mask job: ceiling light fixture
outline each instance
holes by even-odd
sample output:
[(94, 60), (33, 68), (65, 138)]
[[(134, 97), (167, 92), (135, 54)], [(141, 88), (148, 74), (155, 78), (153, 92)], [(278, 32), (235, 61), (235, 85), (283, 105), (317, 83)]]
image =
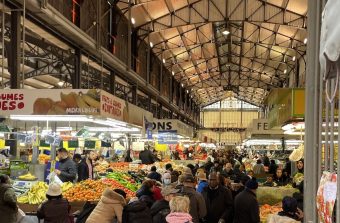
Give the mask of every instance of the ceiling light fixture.
[(152, 48), (153, 47), (153, 43), (151, 41), (150, 43), (150, 47)]
[(284, 71), (284, 74), (288, 73), (287, 72), (286, 68)]
[(172, 70), (172, 76), (176, 75), (175, 74), (174, 70), (173, 72)]
[(184, 84), (182, 82), (181, 86), (184, 87)]
[(306, 37), (304, 40), (304, 44), (307, 44), (308, 39)]
[(163, 62), (165, 65), (166, 61), (163, 57)]
[(296, 60), (296, 56), (293, 56), (292, 60), (295, 61)]
[(221, 33), (224, 35), (229, 35), (231, 33), (227, 30), (225, 30)]
[(64, 82), (63, 81), (59, 81), (58, 84), (61, 88), (64, 84)]
[(131, 18), (131, 23), (134, 24), (135, 24), (135, 19), (133, 18)]

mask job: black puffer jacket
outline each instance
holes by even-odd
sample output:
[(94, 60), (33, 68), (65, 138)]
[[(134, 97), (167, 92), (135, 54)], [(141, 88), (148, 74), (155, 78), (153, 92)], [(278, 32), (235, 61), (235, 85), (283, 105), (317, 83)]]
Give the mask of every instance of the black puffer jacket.
[(151, 208), (151, 213), (153, 220), (154, 223), (167, 223), (165, 218), (170, 212), (169, 202), (163, 199), (163, 200), (156, 201)]
[(122, 219), (122, 223), (142, 223), (140, 222), (147, 223), (153, 223), (151, 215), (150, 210), (146, 205), (144, 202), (139, 201), (135, 201), (135, 202), (130, 203), (124, 207), (123, 212)]

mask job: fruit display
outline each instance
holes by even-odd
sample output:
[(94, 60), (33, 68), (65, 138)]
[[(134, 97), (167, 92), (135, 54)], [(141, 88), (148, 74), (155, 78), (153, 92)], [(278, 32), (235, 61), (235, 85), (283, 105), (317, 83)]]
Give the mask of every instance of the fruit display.
[(267, 219), (270, 214), (275, 214), (283, 210), (282, 209), (282, 208), (280, 204), (274, 205), (270, 205), (267, 204), (260, 206), (260, 216), (261, 222), (266, 222)]
[(127, 162), (112, 162), (114, 163), (110, 163), (110, 167), (116, 172), (127, 172), (129, 169), (129, 163)]
[(74, 184), (70, 182), (66, 182), (62, 184), (61, 187), (63, 193), (67, 191), (74, 186)]
[(102, 181), (103, 183), (108, 185), (114, 189), (120, 189), (124, 191), (127, 195), (127, 197), (134, 197), (135, 195), (135, 191), (133, 191), (127, 188), (121, 184), (121, 183), (114, 179), (110, 179), (106, 178), (108, 179), (102, 179)]
[(256, 192), (257, 198), (258, 201), (261, 206), (261, 204), (263, 205), (265, 204), (274, 205), (281, 202), (282, 200), (285, 196), (289, 196), (292, 197), (295, 192), (298, 192), (298, 190), (294, 188), (280, 187), (259, 187)]
[[(75, 93), (77, 92), (71, 92), (67, 94), (61, 92), (59, 100), (55, 101), (50, 98), (38, 98), (34, 101), (33, 108), (33, 115), (65, 115), (70, 113), (75, 114), (75, 113), (84, 114), (92, 114), (90, 115), (98, 114), (100, 109), (100, 95), (98, 91), (94, 89), (90, 89), (85, 93), (81, 92)], [(70, 108), (70, 112), (68, 111)]]
[(69, 188), (66, 192), (63, 193), (63, 197), (69, 201), (69, 202), (78, 201), (98, 201), (106, 187), (111, 187), (107, 184), (106, 184), (99, 180), (93, 180), (87, 179), (89, 180), (82, 181), (78, 183), (76, 183), (73, 187)]
[(132, 173), (132, 175), (128, 173), (119, 173), (115, 172), (117, 173), (110, 173), (106, 175), (106, 178), (109, 179), (113, 179), (120, 183), (121, 185), (130, 190), (134, 192), (138, 190), (140, 183), (139, 179), (138, 178), (136, 182), (136, 177), (139, 177), (134, 173)]
[(37, 180), (37, 177), (31, 174), (32, 173), (27, 173), (27, 174), (19, 176), (18, 179), (26, 181), (32, 181)]
[(38, 158), (39, 164), (46, 164), (51, 158), (49, 155), (43, 154), (39, 154)]
[(24, 203), (35, 204), (39, 204), (43, 202), (46, 198), (46, 193), (48, 189), (48, 185), (44, 182), (37, 182), (37, 183), (33, 185), (29, 191), (28, 190), (27, 194), (20, 196), (17, 199), (18, 203)]

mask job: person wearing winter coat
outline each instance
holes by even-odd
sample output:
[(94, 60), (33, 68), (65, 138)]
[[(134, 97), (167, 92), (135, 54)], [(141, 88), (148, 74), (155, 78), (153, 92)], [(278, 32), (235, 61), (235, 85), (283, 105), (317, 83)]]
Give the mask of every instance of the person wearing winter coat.
[(207, 177), (206, 179), (206, 174), (202, 172), (200, 172), (197, 176), (198, 181), (199, 181), (196, 191), (200, 193), (202, 193), (204, 188), (208, 186)]
[(275, 174), (278, 167), (278, 166), (275, 161), (276, 160), (272, 160), (270, 161), (269, 172), (268, 170), (269, 174)]
[(170, 212), (170, 208), (169, 203), (175, 195), (175, 194), (179, 192), (179, 190), (174, 188), (173, 186), (167, 186), (162, 189), (162, 193), (163, 199), (155, 202), (150, 209), (153, 220), (154, 223), (166, 223), (166, 217)]
[(190, 203), (190, 210), (189, 212), (192, 217), (192, 219), (193, 223), (199, 223), (200, 219), (201, 219), (206, 216), (207, 211), (205, 201), (202, 195), (195, 190), (195, 185), (196, 181), (192, 175), (186, 175), (184, 181), (182, 190), (180, 192), (181, 195), (189, 197)]
[(70, 206), (67, 200), (62, 198), (62, 190), (60, 185), (56, 183), (52, 183), (53, 184), (50, 184), (47, 193), (46, 191), (46, 196), (48, 200), (44, 202), (38, 207), (37, 214), (38, 219), (44, 219), (44, 223), (71, 223), (70, 215), (69, 214)]
[(95, 152), (94, 151), (90, 151), (83, 160), (79, 163), (78, 168), (78, 182), (88, 179), (93, 179), (94, 177), (94, 164), (96, 156)]
[(189, 214), (190, 202), (189, 198), (184, 196), (175, 196), (170, 202), (170, 208), (171, 212), (168, 216), (167, 214), (166, 221), (168, 223), (193, 223), (192, 218), (193, 217)]
[(68, 153), (68, 151), (64, 148), (60, 148), (58, 151), (59, 167), (54, 171), (62, 182), (72, 182), (76, 179), (77, 173), (77, 168), (76, 164), (73, 160), (69, 158)]
[(303, 212), (299, 209), (298, 208), (298, 204), (295, 198), (286, 196), (286, 197), (283, 198), (282, 203), (282, 211), (276, 214), (269, 215), (267, 219), (267, 223), (274, 223), (278, 222), (283, 223), (300, 223), (303, 218)]
[(263, 165), (261, 160), (259, 159), (258, 158), (257, 163), (253, 168), (254, 174), (258, 175), (259, 174), (264, 174), (265, 172), (265, 170), (264, 165)]
[(150, 172), (147, 176), (147, 178), (155, 180), (161, 182), (162, 178), (162, 175), (157, 172), (157, 170), (156, 166), (152, 166), (150, 170)]
[(223, 168), (221, 175), (222, 174), (227, 178), (232, 178), (234, 174), (234, 172), (232, 168), (232, 164), (230, 163), (226, 163), (225, 166), (224, 170)]
[(139, 158), (142, 162), (142, 164), (153, 164), (155, 161), (154, 155), (152, 153), (149, 149), (145, 148), (143, 152), (142, 150), (139, 155)]
[(284, 175), (283, 174), (283, 170), (279, 168), (276, 171), (276, 172), (273, 178), (276, 185), (279, 186), (286, 186), (288, 184), (288, 180), (286, 176)]
[(97, 205), (87, 220), (86, 223), (97, 223), (99, 218), (101, 223), (112, 223), (113, 219), (117, 218), (118, 223), (122, 223), (122, 217), (123, 209), (126, 204), (126, 194), (123, 190), (119, 189), (115, 189), (113, 190), (109, 188), (106, 188), (103, 193), (101, 198)]
[(14, 189), (10, 186), (9, 179), (10, 178), (6, 175), (0, 175), (0, 210), (1, 222), (12, 223), (16, 223), (17, 221), (18, 208), (17, 207), (17, 200)]
[(258, 184), (255, 178), (249, 179), (245, 186), (245, 189), (235, 197), (234, 206), (234, 223), (259, 223), (260, 221), (259, 206), (256, 196), (256, 191), (258, 187)]
[(202, 195), (203, 195), (206, 204), (207, 210), (207, 214), (205, 218), (204, 218), (206, 222), (213, 223), (226, 222), (230, 222), (233, 220), (231, 219), (233, 208), (233, 200), (231, 192), (225, 187), (221, 186), (217, 174), (214, 172), (209, 175), (209, 185), (203, 189)]
[(149, 209), (145, 202), (138, 200), (138, 198), (132, 198), (129, 203), (129, 204), (124, 207), (123, 212), (122, 219), (122, 223), (153, 223), (151, 214)]
[(152, 180), (145, 180), (142, 185), (140, 189), (136, 192), (136, 195), (140, 201), (145, 202), (148, 207), (150, 208), (153, 204), (155, 201), (153, 195), (154, 195), (153, 190), (154, 184)]

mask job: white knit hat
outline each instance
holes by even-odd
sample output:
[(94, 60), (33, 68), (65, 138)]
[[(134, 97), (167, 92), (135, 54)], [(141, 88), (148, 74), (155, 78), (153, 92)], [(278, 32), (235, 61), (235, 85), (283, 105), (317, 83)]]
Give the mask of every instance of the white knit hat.
[(46, 193), (47, 195), (52, 196), (60, 196), (62, 194), (62, 190), (60, 185), (56, 183), (51, 183), (53, 184), (50, 184), (47, 192)]

